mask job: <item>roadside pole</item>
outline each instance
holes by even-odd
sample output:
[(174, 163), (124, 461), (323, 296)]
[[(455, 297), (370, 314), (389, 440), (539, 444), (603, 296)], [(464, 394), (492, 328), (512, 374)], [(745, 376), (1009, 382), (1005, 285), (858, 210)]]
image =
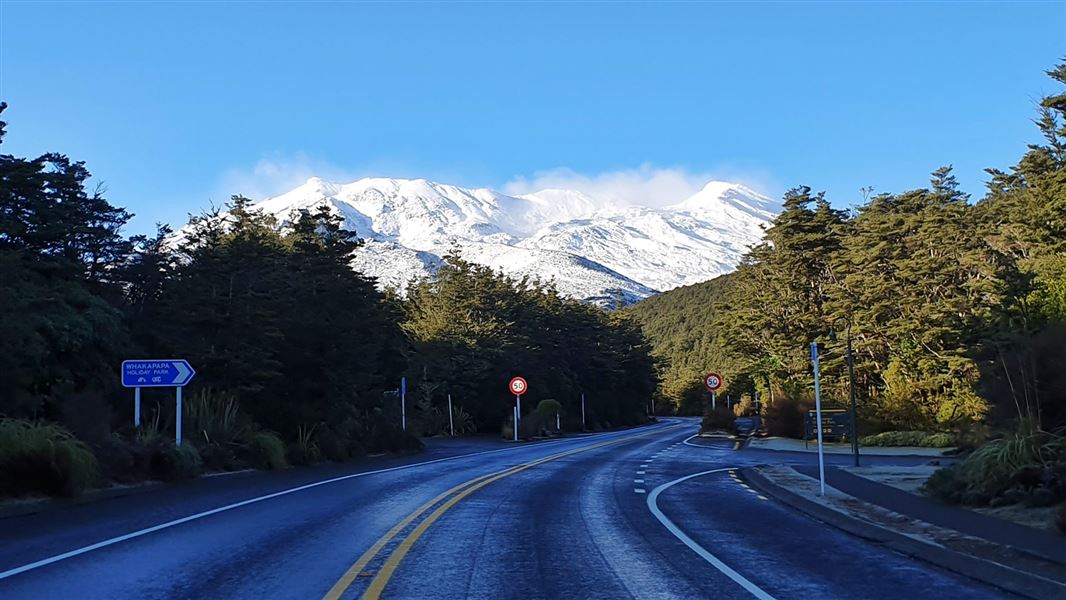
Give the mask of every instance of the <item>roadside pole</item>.
[(851, 426), (851, 430), (850, 434), (855, 467), (860, 466), (859, 449), (857, 425), (857, 417), (854, 376), (854, 365), (851, 332), (851, 326), (849, 320), (847, 332), (847, 360), (849, 379), (850, 414)]
[(712, 412), (717, 410), (716, 409), (716, 393), (715, 391), (711, 391), (712, 408)]
[(585, 396), (583, 392), (581, 395), (581, 414), (582, 430), (584, 431), (586, 427), (585, 408)]
[(175, 387), (176, 393), (176, 416), (175, 439), (176, 447), (181, 447), (182, 437), (182, 387)]
[(819, 360), (817, 342), (812, 342), (810, 347), (813, 364), (815, 389), (816, 411), (816, 421), (818, 448), (819, 479), (820, 481), (820, 495), (825, 496), (825, 479), (822, 424), (820, 395), (819, 366)]
[(406, 385), (406, 377), (404, 376), (401, 380), (401, 418), (402, 430), (406, 432), (406, 418), (405, 407)]
[(136, 428), (141, 425), (141, 387), (175, 387), (175, 445), (180, 448), (182, 440), (182, 388), (192, 380), (196, 373), (185, 359), (132, 359), (123, 361), (120, 370), (122, 387), (134, 388), (134, 423)]
[(451, 395), (449, 394), (447, 395), (448, 403), (449, 423), (450, 429), (450, 435), (454, 437), (454, 426), (453, 419), (452, 404)]
[(557, 424), (557, 432), (561, 430), (560, 413), (557, 412), (556, 418)]
[(515, 395), (514, 416), (514, 440), (516, 443), (519, 439), (519, 432), (521, 416), (521, 395), (528, 391), (528, 383), (523, 377), (513, 377), (508, 385), (508, 389)]

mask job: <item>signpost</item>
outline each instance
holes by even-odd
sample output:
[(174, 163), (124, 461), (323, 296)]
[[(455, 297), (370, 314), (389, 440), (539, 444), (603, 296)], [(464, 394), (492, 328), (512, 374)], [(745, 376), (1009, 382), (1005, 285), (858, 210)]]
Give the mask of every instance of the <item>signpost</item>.
[(582, 427), (583, 432), (586, 428), (585, 415), (585, 396), (583, 392), (581, 395), (581, 409)]
[(195, 371), (185, 359), (144, 359), (142, 360), (124, 360), (121, 366), (121, 380), (123, 387), (134, 388), (135, 394), (134, 420), (136, 428), (140, 426), (141, 418), (141, 387), (174, 387), (176, 395), (176, 427), (175, 440), (176, 446), (181, 446), (182, 424), (182, 388), (190, 382), (195, 375)]
[(711, 393), (712, 407), (712, 411), (716, 410), (716, 391), (721, 388), (722, 380), (721, 376), (714, 372), (709, 372), (703, 379), (704, 385)]
[[(816, 422), (822, 424), (822, 417), (820, 393), (820, 384), (819, 361), (817, 342), (812, 342), (810, 346), (811, 354), (813, 364), (816, 406)], [(820, 425), (817, 429), (820, 492), (823, 497), (825, 494), (825, 480), (824, 463), (823, 440), (823, 429)]]
[(824, 407), (821, 413), (822, 417), (820, 423), (817, 419), (817, 414), (815, 410), (808, 410), (805, 421), (805, 442), (815, 435), (815, 430), (820, 427), (824, 439), (839, 441), (845, 437), (850, 436), (850, 427), (848, 411), (841, 408), (833, 409)]
[(406, 385), (406, 378), (405, 376), (401, 378), (400, 398), (401, 400), (401, 416), (402, 430), (406, 432), (406, 418), (405, 407)]
[(518, 435), (520, 420), (520, 397), (528, 390), (528, 385), (525, 379), (521, 377), (514, 377), (509, 383), (508, 389), (515, 395), (516, 401), (514, 412), (514, 441), (518, 442)]
[(448, 401), (449, 423), (450, 431), (450, 435), (454, 437), (454, 429), (453, 416), (451, 395), (449, 393), (447, 396)]

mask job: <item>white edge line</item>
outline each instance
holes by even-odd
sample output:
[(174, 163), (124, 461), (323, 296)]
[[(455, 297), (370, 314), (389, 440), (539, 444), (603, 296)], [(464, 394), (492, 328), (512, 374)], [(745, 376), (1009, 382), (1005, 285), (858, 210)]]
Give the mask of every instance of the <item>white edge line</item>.
[(688, 475), (663, 484), (655, 488), (647, 497), (647, 504), (649, 509), (653, 514), (671, 533), (702, 558), (760, 600), (776, 600), (772, 596), (738, 573), (693, 540), (682, 531), (658, 508), (657, 499), (662, 492), (674, 485), (696, 477), (730, 470), (730, 468), (721, 468)]
[[(446, 457), (410, 464), (369, 471), (365, 471), (319, 481), (226, 505), (170, 521), (105, 540), (4, 571), (0, 573), (1, 580), (32, 570), (152, 533), (223, 512), (282, 496), (329, 484), (365, 476), (413, 468), (453, 460), (494, 453), (527, 449), (536, 446), (520, 446), (508, 448), (496, 449)], [(559, 442), (570, 440), (586, 440), (590, 438), (615, 435), (621, 437), (636, 432), (641, 432), (640, 427), (619, 432), (610, 432), (577, 438), (562, 438)], [(678, 425), (675, 423), (666, 423), (663, 429)], [(550, 442), (540, 445), (554, 444)]]

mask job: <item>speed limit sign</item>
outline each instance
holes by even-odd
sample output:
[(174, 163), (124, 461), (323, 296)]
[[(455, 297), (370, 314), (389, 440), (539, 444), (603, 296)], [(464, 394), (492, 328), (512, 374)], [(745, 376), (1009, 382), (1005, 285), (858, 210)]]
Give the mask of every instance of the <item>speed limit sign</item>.
[(721, 387), (722, 381), (721, 377), (716, 373), (712, 372), (707, 374), (704, 378), (704, 383), (707, 389), (712, 392), (716, 391)]
[(509, 391), (517, 396), (520, 396), (526, 392), (528, 387), (526, 380), (521, 377), (514, 377), (509, 384)]

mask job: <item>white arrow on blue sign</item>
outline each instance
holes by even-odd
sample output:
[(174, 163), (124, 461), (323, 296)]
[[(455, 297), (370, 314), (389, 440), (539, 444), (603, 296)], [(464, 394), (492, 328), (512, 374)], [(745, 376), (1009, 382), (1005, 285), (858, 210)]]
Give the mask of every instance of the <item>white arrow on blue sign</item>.
[(127, 387), (182, 387), (189, 383), (196, 373), (185, 359), (145, 359), (143, 360), (127, 360), (122, 362), (122, 386)]

